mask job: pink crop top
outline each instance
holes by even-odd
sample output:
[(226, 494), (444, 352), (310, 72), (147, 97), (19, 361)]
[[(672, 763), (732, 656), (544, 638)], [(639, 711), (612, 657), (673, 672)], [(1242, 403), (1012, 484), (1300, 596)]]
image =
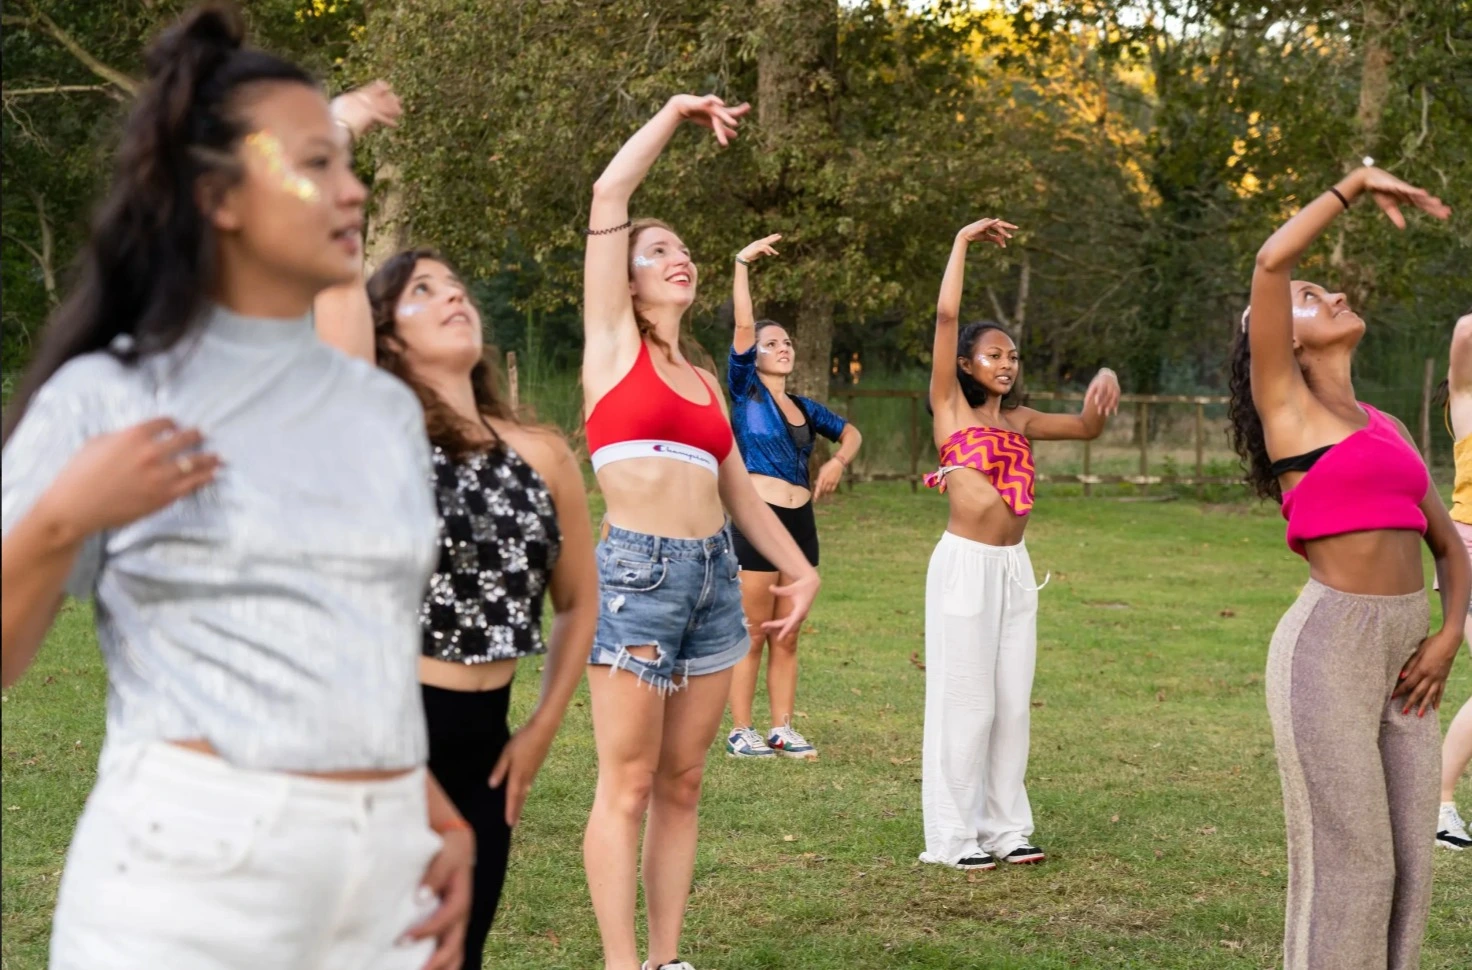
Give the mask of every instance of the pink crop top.
[(1282, 513), (1287, 522), (1287, 545), (1300, 556), (1305, 556), (1305, 542), (1353, 532), (1376, 530), (1412, 530), (1424, 535), (1428, 524), (1420, 505), (1430, 486), (1429, 474), (1420, 456), (1386, 416), (1368, 405), (1362, 405), (1370, 422), (1324, 452), (1297, 484), (1283, 494)]

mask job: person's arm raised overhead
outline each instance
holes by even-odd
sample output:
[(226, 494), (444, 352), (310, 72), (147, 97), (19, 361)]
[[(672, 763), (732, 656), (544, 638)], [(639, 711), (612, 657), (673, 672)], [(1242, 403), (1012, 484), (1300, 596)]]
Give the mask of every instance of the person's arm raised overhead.
[(1451, 212), (1439, 199), (1378, 169), (1362, 167), (1346, 176), (1337, 185), (1301, 209), (1263, 244), (1257, 255), (1252, 281), (1249, 316), (1246, 322), (1251, 352), (1251, 379), (1253, 400), (1260, 414), (1298, 404), (1307, 389), (1294, 353), (1292, 275), (1299, 261), (1310, 246), (1356, 198), (1368, 191), (1398, 229), (1406, 226), (1399, 205), (1410, 204), (1444, 220)]
[(629, 200), (682, 121), (710, 128), (723, 146), (734, 136), (741, 117), (749, 110), (749, 104), (729, 107), (717, 96), (677, 95), (623, 145), (594, 184), (589, 216), (585, 254), (584, 323), (587, 349), (585, 359), (618, 354), (622, 344), (631, 345), (638, 339), (628, 275)]
[(1016, 226), (996, 218), (986, 218), (963, 227), (956, 235), (944, 275), (937, 304), (936, 328), (933, 346), (932, 374), (929, 393), (932, 409), (938, 414), (943, 406), (952, 406), (960, 392), (956, 371), (956, 363), (960, 312), (967, 253), (972, 242), (985, 240), (1004, 248)]

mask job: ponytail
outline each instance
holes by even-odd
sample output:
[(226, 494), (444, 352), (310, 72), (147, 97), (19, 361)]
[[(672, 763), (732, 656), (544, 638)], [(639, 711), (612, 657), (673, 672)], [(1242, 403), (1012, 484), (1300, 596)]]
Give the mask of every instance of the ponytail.
[(244, 45), (244, 24), (233, 6), (209, 4), (194, 8), (154, 41), (145, 57), (148, 76), (123, 127), (109, 193), (94, 214), (89, 237), (74, 265), (75, 284), (48, 324), (39, 349), (6, 414), (0, 439), (8, 439), (36, 391), (68, 361), (83, 354), (108, 350), (125, 363), (170, 349), (192, 331), (204, 308), (215, 274), (215, 245), (209, 221), (196, 195), (204, 178), (217, 191), (238, 180), (243, 172), (232, 153), (247, 132), (240, 102), (243, 87), (259, 82), (278, 81), (316, 86), (310, 75), (292, 63)]

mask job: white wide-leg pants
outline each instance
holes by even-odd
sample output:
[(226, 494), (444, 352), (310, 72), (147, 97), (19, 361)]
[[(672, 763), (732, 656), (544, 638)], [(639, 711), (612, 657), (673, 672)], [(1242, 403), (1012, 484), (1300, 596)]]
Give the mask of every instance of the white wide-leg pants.
[(1003, 548), (984, 544), (944, 533), (930, 560), (926, 591), (926, 692), (922, 797), (926, 848), (921, 861), (951, 864), (984, 851), (999, 858), (1028, 843), (1034, 821), (1024, 785), (1030, 738), (1030, 698), (1036, 659), (1037, 588), (1025, 543)]

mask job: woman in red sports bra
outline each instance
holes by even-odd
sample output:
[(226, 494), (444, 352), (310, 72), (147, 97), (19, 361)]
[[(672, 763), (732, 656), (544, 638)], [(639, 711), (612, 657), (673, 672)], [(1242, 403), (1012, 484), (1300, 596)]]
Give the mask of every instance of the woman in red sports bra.
[(1102, 369), (1090, 385), (1080, 415), (1049, 414), (1018, 406), (1013, 386), (1021, 374), (1018, 350), (1011, 338), (993, 323), (973, 323), (957, 334), (966, 256), (971, 242), (985, 241), (1004, 246), (1015, 226), (998, 219), (984, 219), (960, 230), (953, 245), (939, 297), (930, 394), (934, 436), (942, 467), (926, 481), (949, 496), (949, 522), (929, 564), (926, 592), (926, 700), (922, 792), (926, 849), (920, 860), (967, 870), (994, 868), (1000, 859), (1013, 864), (1041, 862), (1045, 854), (1032, 843), (1033, 819), (1024, 786), (1030, 735), (1030, 697), (1036, 654), (1037, 585), (1022, 537), (1032, 508), (1034, 475), (1030, 439), (1077, 440), (1097, 438), (1119, 401), (1119, 383), (1111, 370)]
[(649, 969), (693, 970), (677, 956), (697, 844), (697, 810), (706, 755), (722, 719), (733, 668), (750, 650), (726, 511), (749, 541), (794, 582), (772, 592), (791, 599), (792, 614), (769, 625), (775, 635), (788, 636), (802, 624), (819, 587), (817, 572), (754, 488), (736, 447), (716, 378), (692, 366), (680, 350), (681, 319), (696, 298), (697, 268), (672, 228), (655, 220), (629, 221), (629, 199), (683, 119), (712, 129), (724, 145), (749, 106), (728, 107), (717, 97), (676, 96), (621, 148), (594, 186), (585, 262), (585, 348), (582, 371), (589, 450), (607, 508), (604, 537), (598, 548), (602, 601), (589, 678), (600, 773), (584, 847), (590, 890), (604, 948), (606, 970), (639, 969), (634, 927), (640, 826), (647, 816), (642, 865), (649, 926)]
[[(1450, 213), (1440, 200), (1378, 169), (1363, 167), (1304, 207), (1263, 245), (1256, 258), (1249, 311), (1243, 315), (1233, 351), (1230, 407), (1234, 442), (1257, 494), (1281, 501), (1290, 544), (1309, 564), (1311, 580), (1279, 624), (1269, 649), (1266, 690), (1283, 787), (1289, 864), (1284, 953), (1284, 970), (1411, 970), (1417, 966), (1429, 906), (1439, 775), (1438, 731), (1434, 713), (1460, 641), (1472, 578), (1472, 565), (1403, 424), (1355, 400), (1350, 361), (1366, 326), (1342, 295), (1291, 277), (1303, 253), (1359, 195), (1369, 192), (1399, 229), (1406, 225), (1398, 207), (1407, 203), (1445, 220)], [(1435, 555), (1444, 615), (1453, 621), (1431, 636), (1421, 554), (1422, 537)]]

